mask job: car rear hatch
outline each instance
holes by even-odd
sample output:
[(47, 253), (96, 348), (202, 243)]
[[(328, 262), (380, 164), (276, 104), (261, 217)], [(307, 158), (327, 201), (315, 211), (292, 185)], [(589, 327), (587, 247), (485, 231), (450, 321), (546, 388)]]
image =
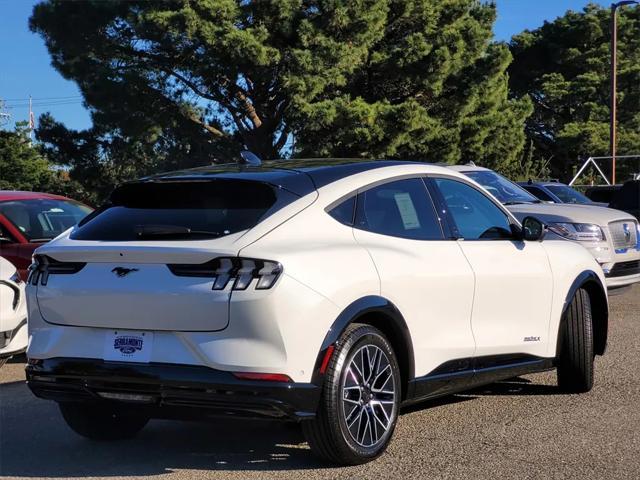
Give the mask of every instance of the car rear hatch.
[[(241, 239), (249, 230), (279, 209), (297, 199), (297, 195), (267, 183), (227, 179), (203, 181), (143, 182), (125, 185), (114, 191), (109, 205), (83, 221), (70, 234), (37, 250), (38, 267), (32, 267), (29, 279), (30, 288), (35, 288), (40, 313), (47, 322), (64, 325), (141, 330), (201, 331), (223, 330), (228, 325), (231, 282), (223, 289), (214, 289), (215, 268), (205, 267), (218, 257), (235, 257), (246, 242)], [(196, 273), (177, 270), (174, 266), (196, 266)]]

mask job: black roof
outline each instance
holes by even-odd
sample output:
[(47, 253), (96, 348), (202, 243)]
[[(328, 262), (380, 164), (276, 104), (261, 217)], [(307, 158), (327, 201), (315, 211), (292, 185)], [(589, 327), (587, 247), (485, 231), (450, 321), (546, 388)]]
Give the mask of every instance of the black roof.
[(239, 164), (221, 164), (171, 172), (161, 173), (140, 179), (138, 182), (156, 182), (187, 181), (224, 178), (265, 182), (287, 190), (298, 195), (302, 196), (337, 180), (362, 172), (383, 167), (416, 163), (409, 161), (379, 160), (370, 160), (362, 161), (351, 159), (294, 159), (286, 160), (268, 161), (259, 166), (254, 166)]

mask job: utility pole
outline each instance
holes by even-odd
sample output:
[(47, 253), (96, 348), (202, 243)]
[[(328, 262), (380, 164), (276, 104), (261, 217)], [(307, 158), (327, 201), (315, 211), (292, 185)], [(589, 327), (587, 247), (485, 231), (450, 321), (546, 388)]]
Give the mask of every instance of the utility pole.
[(611, 3), (611, 74), (610, 113), (610, 154), (612, 161), (612, 184), (616, 184), (616, 152), (617, 140), (616, 136), (617, 94), (617, 9), (622, 6), (634, 4), (639, 4), (640, 2), (633, 0), (626, 0), (616, 3)]
[(32, 97), (30, 94), (29, 99), (29, 139), (31, 146), (33, 143), (33, 131), (35, 127), (35, 120), (32, 108)]

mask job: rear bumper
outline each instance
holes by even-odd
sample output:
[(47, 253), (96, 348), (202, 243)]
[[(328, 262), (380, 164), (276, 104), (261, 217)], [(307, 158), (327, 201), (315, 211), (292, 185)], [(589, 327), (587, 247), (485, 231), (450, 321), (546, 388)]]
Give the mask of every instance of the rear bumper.
[(30, 360), (26, 368), (27, 383), (35, 396), (60, 402), (126, 402), (137, 408), (145, 409), (151, 417), (164, 418), (225, 415), (301, 420), (314, 417), (319, 402), (320, 388), (313, 384), (238, 380), (229, 372), (198, 366), (167, 364), (131, 364), (94, 359), (54, 358), (43, 360)]

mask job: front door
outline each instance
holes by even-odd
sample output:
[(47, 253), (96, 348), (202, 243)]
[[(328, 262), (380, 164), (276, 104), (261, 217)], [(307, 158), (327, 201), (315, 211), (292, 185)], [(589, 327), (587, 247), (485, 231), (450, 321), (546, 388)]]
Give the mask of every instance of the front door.
[(547, 337), (551, 311), (553, 285), (551, 268), (542, 243), (515, 239), (511, 229), (510, 219), (503, 209), (478, 188), (461, 180), (450, 178), (434, 178), (433, 182), (439, 193), (459, 238), (456, 243), (473, 269), (475, 276), (475, 289), (472, 318), (472, 329), (476, 344), (476, 357), (485, 357), (508, 354), (523, 354), (542, 356), (546, 353), (548, 341)]
[(475, 345), (470, 325), (474, 286), (474, 273), (454, 239), (445, 239), (442, 226), (422, 178), (406, 178), (374, 186), (358, 193), (354, 234), (357, 241), (368, 250), (379, 273), (381, 295), (395, 304), (405, 318), (413, 341), (415, 361), (415, 377), (421, 377), (444, 368), (448, 372), (451, 368), (451, 361), (461, 359), (455, 363), (455, 370), (471, 369), (469, 359), (473, 356)]

